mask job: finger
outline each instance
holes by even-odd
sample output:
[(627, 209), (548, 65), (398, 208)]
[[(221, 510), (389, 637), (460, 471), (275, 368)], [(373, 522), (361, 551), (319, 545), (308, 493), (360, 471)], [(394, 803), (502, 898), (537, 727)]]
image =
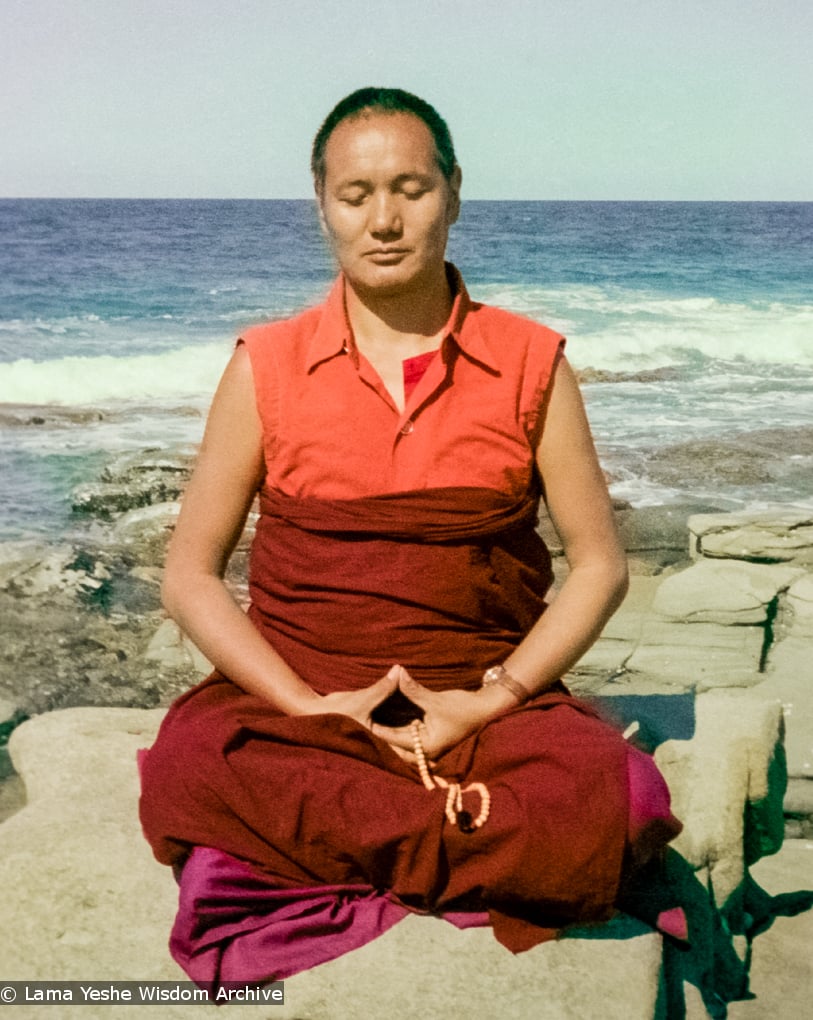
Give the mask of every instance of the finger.
[(364, 702), (370, 712), (382, 702), (387, 697), (397, 689), (398, 685), (398, 674), (394, 671), (399, 667), (393, 667), (386, 675), (360, 692), (366, 696)]
[(426, 688), (421, 684), (413, 679), (403, 667), (400, 667), (398, 685), (403, 693), (407, 697), (416, 704), (423, 708), (428, 708), (434, 693)]
[(402, 667), (394, 664), (386, 674), (373, 684), (369, 689), (382, 688), (393, 690), (397, 687)]
[(409, 750), (393, 744), (389, 744), (394, 753), (400, 758), (409, 764), (415, 766), (417, 761), (413, 752)]
[(389, 743), (393, 748), (397, 747), (403, 749), (410, 750), (414, 747), (414, 742), (411, 730), (405, 727), (397, 727), (397, 728), (374, 724), (375, 726), (375, 735)]

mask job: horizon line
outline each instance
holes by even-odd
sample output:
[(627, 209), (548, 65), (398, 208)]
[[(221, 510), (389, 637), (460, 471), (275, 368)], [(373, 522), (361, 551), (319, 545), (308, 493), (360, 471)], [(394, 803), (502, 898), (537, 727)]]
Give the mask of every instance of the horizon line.
[[(462, 205), (484, 202), (526, 202), (610, 204), (614, 203), (667, 204), (811, 204), (813, 198), (798, 199), (788, 198), (599, 198), (462, 198)], [(0, 195), (0, 202), (25, 201), (61, 201), (190, 202), (316, 202), (315, 197), (274, 197), (172, 196), (132, 196), (86, 195), (63, 196), (55, 195)]]

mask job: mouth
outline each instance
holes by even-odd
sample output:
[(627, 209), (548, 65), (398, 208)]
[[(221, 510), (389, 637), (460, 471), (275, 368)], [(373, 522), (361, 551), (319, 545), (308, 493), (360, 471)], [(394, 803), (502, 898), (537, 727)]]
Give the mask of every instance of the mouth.
[(380, 247), (382, 248), (371, 249), (365, 252), (364, 256), (374, 261), (381, 262), (386, 262), (397, 261), (401, 259), (409, 253), (409, 249), (398, 247)]

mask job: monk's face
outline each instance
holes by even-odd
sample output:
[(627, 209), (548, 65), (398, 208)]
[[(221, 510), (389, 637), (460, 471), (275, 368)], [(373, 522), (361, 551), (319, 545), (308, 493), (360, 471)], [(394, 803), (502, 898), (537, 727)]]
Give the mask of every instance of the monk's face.
[(319, 198), (323, 225), (348, 283), (357, 291), (383, 295), (418, 291), (442, 272), (448, 232), (459, 212), (459, 170), (447, 181), (438, 164), (433, 136), (421, 119), (411, 114), (372, 112), (340, 122), (329, 138), (325, 150), (325, 179)]

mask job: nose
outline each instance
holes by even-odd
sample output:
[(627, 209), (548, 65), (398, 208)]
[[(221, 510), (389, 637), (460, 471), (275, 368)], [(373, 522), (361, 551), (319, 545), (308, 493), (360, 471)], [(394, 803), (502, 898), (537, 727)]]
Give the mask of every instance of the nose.
[(369, 219), (368, 223), (370, 232), (373, 236), (380, 237), (400, 236), (403, 227), (400, 209), (397, 198), (388, 191), (382, 190), (375, 194), (369, 208)]

